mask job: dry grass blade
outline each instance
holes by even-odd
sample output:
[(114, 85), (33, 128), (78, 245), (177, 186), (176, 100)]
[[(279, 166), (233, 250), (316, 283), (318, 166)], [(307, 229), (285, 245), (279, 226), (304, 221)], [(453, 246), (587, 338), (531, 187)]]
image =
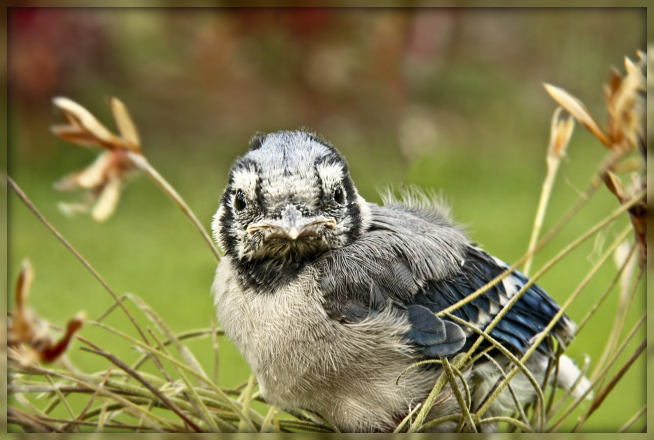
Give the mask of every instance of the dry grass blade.
[(192, 429), (197, 432), (205, 432), (197, 424), (188, 418), (188, 416), (181, 411), (171, 400), (155, 387), (146, 380), (137, 372), (132, 369), (114, 355), (101, 350), (95, 350), (83, 347), (82, 350), (90, 352), (106, 358), (138, 381), (163, 402), (188, 425)]
[(453, 414), (450, 415), (431, 420), (428, 422), (423, 424), (416, 432), (424, 432), (429, 429), (435, 426), (452, 421), (459, 421), (463, 414)]
[[(33, 366), (27, 367), (22, 366), (20, 369), (28, 374), (47, 375), (57, 377), (74, 382), (85, 388), (97, 391), (103, 396), (117, 402), (120, 408), (124, 408), (130, 410), (133, 414), (142, 415), (146, 418), (150, 427), (155, 430), (160, 432), (164, 430), (161, 426), (165, 426), (169, 429), (175, 429), (174, 426), (164, 419), (134, 403), (126, 398), (105, 387), (101, 387), (95, 383), (93, 378), (80, 374), (52, 370)], [(9, 361), (14, 361), (10, 357)], [(87, 416), (92, 413), (90, 411)]]
[[(452, 367), (446, 357), (442, 357), (443, 367), (451, 388), (453, 391), (463, 415), (460, 421), (467, 423), (468, 428), (476, 433), (477, 431), (476, 427), (470, 413), (469, 403), (467, 404), (462, 394), (456, 379), (457, 376), (454, 373)], [(461, 432), (458, 428), (456, 432)], [(469, 395), (469, 390), (467, 394)]]
[(189, 219), (201, 236), (212, 252), (217, 262), (220, 262), (221, 256), (220, 252), (213, 241), (204, 228), (191, 209), (173, 187), (154, 169), (143, 155), (134, 153), (127, 153), (133, 164), (148, 175), (181, 210)]
[(645, 404), (642, 408), (617, 431), (619, 433), (626, 432), (640, 417), (646, 413), (647, 409), (647, 405)]
[(579, 397), (569, 406), (561, 417), (552, 423), (546, 432), (552, 432), (559, 428), (561, 425), (578, 405), (590, 394), (595, 386), (607, 375), (609, 370), (613, 365), (640, 328), (646, 321), (646, 312), (634, 326), (632, 330), (617, 350), (615, 354), (598, 374), (597, 378), (593, 379), (590, 386), (583, 395)]
[(64, 433), (59, 429), (41, 420), (38, 417), (28, 413), (23, 412), (13, 407), (9, 406), (8, 405), (7, 410), (8, 423), (13, 423), (21, 426), (28, 432), (51, 432)]
[[(516, 408), (522, 420), (526, 425), (531, 425), (526, 415), (522, 405), (519, 399), (510, 383), (509, 382), (508, 388), (516, 406)], [(506, 374), (499, 364), (493, 358), (486, 353), (485, 356), (496, 368), (500, 374), (502, 378), (506, 378)], [(489, 396), (493, 390), (492, 388), (489, 392)]]
[[(45, 377), (53, 388), (58, 399), (62, 403), (72, 420), (76, 419), (75, 415), (70, 405), (61, 391), (55, 385), (52, 379), (49, 375), (45, 375)], [(77, 426), (78, 432), (81, 432), (79, 427)]]
[(418, 432), (427, 416), (428, 413), (434, 405), (434, 403), (445, 385), (447, 381), (447, 377), (445, 374), (441, 374), (437, 380), (429, 395), (423, 404), (422, 408), (409, 428), (408, 431), (410, 433)]
[[(623, 241), (629, 230), (627, 229), (614, 243), (613, 245), (600, 261), (589, 273), (561, 307), (560, 309), (550, 322), (540, 334), (532, 343), (529, 349), (523, 355), (519, 363), (515, 365), (511, 371), (498, 387), (489, 401), (478, 410), (476, 414), (482, 414), (487, 410), (490, 405), (499, 395), (502, 390), (517, 373), (520, 369), (520, 365), (523, 365), (531, 356), (543, 340), (547, 337), (554, 326), (561, 318), (568, 307), (577, 297), (590, 280), (603, 264), (615, 250), (619, 244)], [(495, 320), (486, 327), (486, 332), (489, 332)], [(544, 400), (541, 393), (540, 397), (542, 406)], [(544, 424), (544, 414), (541, 419)]]
[(609, 393), (611, 392), (617, 383), (618, 383), (640, 355), (646, 350), (647, 342), (645, 339), (628, 360), (602, 391), (598, 393), (597, 397), (593, 401), (586, 414), (580, 417), (579, 421), (572, 432), (576, 432), (583, 424), (600, 406)]
[(258, 423), (262, 422), (260, 414), (250, 410), (249, 417), (247, 417), (238, 406), (238, 403), (228, 397), (227, 394), (214, 383), (210, 381), (207, 377), (197, 372), (192, 368), (180, 362), (176, 359), (151, 347), (117, 330), (99, 323), (91, 323), (122, 337), (142, 349), (165, 360), (200, 379), (204, 380), (216, 394), (238, 417), (242, 422), (248, 424), (248, 428), (251, 432), (255, 432), (255, 428), (253, 424), (253, 419)]
[(267, 414), (261, 426), (260, 432), (263, 433), (267, 433), (271, 422), (272, 421), (274, 416), (276, 415), (278, 410), (275, 406), (271, 405)]
[[(534, 275), (524, 288), (512, 297), (511, 301), (504, 307), (504, 313), (500, 312), (497, 316), (496, 321), (500, 321), (504, 314), (536, 280), (562, 258), (586, 240), (605, 227), (626, 211), (640, 202), (647, 195), (645, 190), (638, 192), (632, 200), (618, 208), (610, 215), (587, 231), (561, 251), (540, 270), (538, 274)], [(436, 315), (440, 317), (457, 309), (477, 298), (515, 271), (515, 268), (525, 262), (528, 257), (539, 250), (548, 241), (553, 237), (552, 232), (558, 232), (560, 229), (559, 225), (568, 222), (572, 209), (539, 243), (532, 252), (526, 254), (522, 257), (513, 265), (485, 285), (456, 303), (438, 312)], [(575, 204), (574, 211), (578, 207)]]
[(523, 271), (528, 277), (533, 259), (533, 251), (536, 246), (537, 240), (541, 230), (551, 193), (558, 169), (563, 158), (574, 128), (574, 119), (570, 116), (566, 122), (559, 121), (559, 116), (562, 108), (558, 107), (555, 111), (552, 119), (550, 141), (548, 148), (547, 161), (547, 174), (542, 189), (540, 199), (527, 253), (532, 255), (527, 260)]
[[(245, 415), (250, 411), (250, 405), (252, 400), (253, 394), (252, 395), (254, 385), (256, 380), (255, 375), (251, 373), (248, 381), (248, 385), (241, 395), (238, 400), (242, 402), (243, 408), (242, 410)], [(239, 428), (239, 432), (245, 432), (245, 424), (242, 424)]]
[[(93, 403), (99, 395), (99, 391), (95, 391), (92, 397), (87, 404), (78, 417), (75, 418), (75, 421), (79, 421), (84, 420), (85, 415), (91, 407)], [(110, 375), (113, 370), (113, 366), (110, 366), (102, 380), (99, 385), (100, 387), (104, 387), (106, 382)], [(65, 431), (69, 432), (74, 422), (71, 422), (70, 426), (65, 426), (64, 429)]]
[(534, 431), (526, 424), (516, 419), (509, 417), (503, 417), (492, 417), (484, 419), (477, 421), (478, 425), (490, 424), (499, 423), (505, 423), (516, 426), (518, 428), (527, 433), (533, 433)]
[(621, 294), (620, 300), (610, 336), (601, 357), (596, 366), (591, 376), (591, 377), (595, 378), (609, 357), (615, 353), (617, 345), (621, 336), (636, 293), (640, 282), (645, 272), (641, 269), (636, 282), (631, 289), (631, 291), (628, 296), (626, 288), (622, 296)]
[[(540, 386), (534, 377), (524, 365), (524, 363), (516, 357), (500, 343), (490, 336), (488, 328), (481, 330), (475, 327), (469, 323), (451, 314), (445, 315), (452, 320), (464, 326), (480, 335), (480, 337), (477, 342), (484, 339), (491, 343), (492, 345), (514, 363), (516, 369), (520, 369), (531, 383), (535, 390), (537, 397), (540, 402), (544, 402), (544, 397)], [(499, 391), (486, 398), (477, 410), (475, 419), (478, 421), (483, 413), (492, 402), (499, 395)], [(459, 363), (453, 363), (458, 366), (461, 367), (476, 349), (475, 344), (468, 352), (461, 356)], [(509, 378), (505, 378), (502, 383), (508, 383)]]
[[(181, 344), (172, 330), (167, 326), (165, 322), (156, 312), (137, 296), (132, 294), (126, 294), (127, 299), (128, 298), (137, 305), (157, 328), (173, 345), (180, 354), (186, 363), (192, 368), (201, 376), (206, 377), (206, 374), (197, 360), (187, 348)], [(201, 387), (202, 386), (206, 386), (203, 381), (198, 380)]]
[(407, 415), (397, 426), (394, 430), (393, 433), (402, 433), (407, 423), (411, 422), (414, 416), (418, 410), (422, 407), (422, 403), (418, 403)]
[[(8, 183), (22, 201), (32, 212), (57, 238), (61, 242), (69, 249), (82, 264), (86, 267), (108, 292), (125, 313), (144, 341), (149, 345), (149, 342), (141, 328), (116, 294), (94, 268), (88, 262), (45, 218), (38, 210), (16, 183), (7, 175)], [(153, 358), (153, 362), (163, 371), (163, 369), (157, 359)]]
[[(187, 398), (186, 400), (192, 404), (196, 408), (196, 412), (201, 419), (205, 422), (205, 424), (211, 428), (211, 432), (221, 432), (220, 428), (217, 425), (213, 417), (202, 400), (185, 375), (177, 366), (173, 365), (177, 373), (182, 379), (187, 388), (191, 393), (192, 397), (191, 399), (185, 391), (184, 394)], [(163, 344), (151, 329), (147, 329), (157, 344), (160, 350), (169, 356), (170, 354)]]
[(618, 271), (610, 283), (597, 301), (593, 305), (578, 325), (575, 334), (579, 334), (580, 332), (585, 326), (592, 316), (593, 316), (615, 286), (629, 264), (634, 253), (636, 249), (637, 243), (634, 242), (630, 250), (628, 255), (620, 266)]

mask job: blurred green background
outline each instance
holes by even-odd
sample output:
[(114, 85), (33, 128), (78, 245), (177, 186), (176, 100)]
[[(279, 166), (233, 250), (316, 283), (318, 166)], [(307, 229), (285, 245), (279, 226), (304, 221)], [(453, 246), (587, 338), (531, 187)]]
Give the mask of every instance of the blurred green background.
[[(147, 178), (140, 176), (128, 181), (115, 216), (100, 225), (84, 214), (69, 219), (56, 208), (59, 201), (75, 202), (84, 194), (55, 192), (52, 182), (89, 164), (98, 152), (61, 142), (49, 133), (49, 125), (62, 121), (50, 102), (53, 96), (65, 95), (87, 107), (113, 130), (105, 98), (114, 95), (126, 103), (140, 131), (146, 157), (183, 196), (208, 230), (233, 159), (245, 152), (253, 133), (309, 126), (329, 139), (348, 159), (354, 181), (365, 199), (379, 203), (378, 189), (408, 183), (442, 191), (453, 208), (454, 216), (487, 251), (512, 264), (526, 251), (545, 171), (545, 155), (554, 103), (541, 86), (544, 81), (562, 87), (581, 99), (600, 122), (607, 118), (601, 87), (612, 65), (623, 71), (623, 57), (637, 58), (636, 49), (645, 51), (646, 21), (644, 9), (296, 9), (292, 10), (56, 9), (11, 9), (9, 13), (9, 173), (53, 225), (84, 255), (117, 293), (132, 292), (150, 304), (176, 332), (208, 327), (214, 314), (210, 289), (215, 269), (213, 257), (189, 222)], [(22, 258), (30, 258), (37, 273), (29, 302), (40, 316), (61, 327), (80, 309), (94, 320), (113, 303), (108, 293), (27, 209), (10, 190), (8, 280), (10, 298)], [(556, 183), (543, 231), (554, 224), (584, 190), (607, 151), (578, 124)], [(590, 432), (615, 431), (646, 403), (646, 363), (642, 356), (583, 428)], [(628, 220), (622, 218), (597, 238), (582, 245), (538, 282), (557, 300), (563, 303)], [(602, 187), (580, 214), (535, 258), (535, 269), (619, 205), (616, 199)], [(567, 352), (580, 363), (585, 354), (598, 361), (611, 327), (619, 294), (617, 288)], [(228, 341), (220, 338), (219, 384), (229, 388), (248, 380), (248, 367)], [(568, 311), (579, 322), (615, 274), (615, 263), (609, 261)], [(81, 334), (131, 362), (139, 356), (129, 345), (90, 325)], [(91, 372), (107, 368), (106, 360), (78, 350), (77, 342), (68, 356), (82, 371)], [(214, 368), (210, 339), (188, 344), (208, 372)], [(630, 328), (646, 308), (644, 288), (639, 293), (626, 328)], [(131, 334), (137, 334), (119, 311), (105, 321)], [(646, 334), (644, 328), (615, 365), (621, 366)], [(145, 326), (150, 324), (130, 305)], [(575, 417), (561, 429), (571, 429)], [(641, 429), (645, 416), (633, 428)]]

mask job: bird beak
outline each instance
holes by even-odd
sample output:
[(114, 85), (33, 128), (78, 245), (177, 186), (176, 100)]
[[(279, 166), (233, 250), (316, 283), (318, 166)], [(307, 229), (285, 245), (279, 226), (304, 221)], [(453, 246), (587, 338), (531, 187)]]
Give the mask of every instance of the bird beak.
[(332, 230), (336, 225), (336, 220), (332, 218), (314, 218), (316, 217), (303, 218), (299, 212), (291, 206), (284, 211), (280, 220), (265, 220), (252, 224), (247, 227), (248, 234), (252, 235), (259, 231), (265, 232), (264, 239), (283, 238), (292, 240), (312, 236), (318, 237), (322, 235), (322, 229), (325, 228)]

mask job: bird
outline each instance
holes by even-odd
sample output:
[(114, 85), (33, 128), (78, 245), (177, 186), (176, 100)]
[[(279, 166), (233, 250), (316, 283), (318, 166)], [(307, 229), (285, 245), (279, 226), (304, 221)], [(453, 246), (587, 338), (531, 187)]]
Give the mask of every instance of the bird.
[[(469, 239), (464, 229), (453, 221), (449, 207), (437, 196), (413, 187), (398, 195), (386, 194), (382, 205), (367, 202), (356, 190), (344, 157), (325, 138), (306, 128), (296, 130), (256, 134), (250, 142), (250, 150), (234, 161), (212, 225), (213, 237), (224, 251), (212, 287), (218, 320), (253, 372), (266, 402), (292, 414), (309, 413), (342, 432), (391, 432), (417, 405), (424, 403), (444, 369), (442, 362), (470, 349), (479, 336), (474, 329), (483, 329), (530, 280), (516, 269), (489, 290), (443, 317), (436, 314), (460, 301), (510, 268), (507, 264), (487, 253)], [(559, 305), (536, 283), (526, 290), (490, 332), (491, 337), (520, 359), (559, 311)], [(471, 412), (481, 404), (495, 383), (514, 366), (506, 355), (487, 343), (476, 350), (491, 349), (462, 373), (470, 392)], [(554, 340), (564, 348), (574, 339), (575, 325), (564, 313), (524, 366), (542, 384), (550, 360), (554, 355)], [(556, 385), (581, 396), (589, 386), (572, 359), (560, 356)], [(426, 421), (462, 412), (449, 381), (427, 414)], [(537, 392), (521, 371), (510, 382), (521, 405), (534, 402)], [(484, 413), (489, 417), (516, 413), (514, 399), (506, 388)], [(455, 431), (458, 420), (431, 426), (432, 431)], [(491, 432), (498, 427), (490, 423), (480, 427)]]

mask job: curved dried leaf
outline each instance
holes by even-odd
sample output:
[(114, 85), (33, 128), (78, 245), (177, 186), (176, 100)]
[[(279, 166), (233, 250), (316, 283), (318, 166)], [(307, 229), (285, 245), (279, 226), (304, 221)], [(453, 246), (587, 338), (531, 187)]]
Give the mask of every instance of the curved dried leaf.
[(622, 83), (622, 77), (619, 71), (613, 66), (610, 71), (608, 80), (604, 85), (604, 92), (605, 100), (607, 107), (610, 110), (612, 100), (616, 93), (619, 89)]
[(19, 314), (22, 313), (25, 304), (26, 304), (29, 293), (34, 277), (34, 271), (29, 259), (24, 259), (22, 263), (22, 268), (17, 282), (15, 295), (16, 307)]
[(559, 157), (563, 156), (573, 132), (574, 128), (574, 118), (570, 116), (566, 121), (559, 121), (559, 117), (562, 107), (558, 107), (555, 111), (552, 120), (550, 142), (548, 149), (549, 154), (555, 157)]
[(84, 169), (73, 174), (63, 180), (58, 187), (60, 188), (64, 186), (67, 179), (71, 181), (73, 187), (79, 187), (87, 189), (92, 189), (104, 183), (107, 179), (107, 174), (112, 162), (112, 152), (107, 151), (97, 157), (93, 163)]
[(109, 177), (109, 179), (102, 191), (97, 202), (92, 211), (92, 217), (99, 222), (103, 222), (111, 216), (115, 210), (120, 196), (121, 179), (117, 176), (114, 175)]
[(646, 94), (645, 64), (642, 60), (634, 64), (629, 58), (625, 58), (625, 66), (628, 74), (622, 80), (619, 89), (613, 93), (607, 106), (610, 114), (609, 129), (609, 136), (614, 143), (620, 143), (626, 139), (628, 148), (634, 148), (644, 142), (645, 132)]
[(603, 179), (609, 190), (619, 199), (621, 203), (625, 200), (625, 195), (621, 181), (616, 175), (609, 171), (608, 171), (603, 175)]
[(76, 126), (68, 125), (56, 125), (51, 127), (51, 132), (63, 140), (75, 144), (83, 146), (103, 146), (103, 144), (94, 136), (88, 132)]
[(86, 320), (86, 314), (82, 311), (77, 314), (73, 319), (68, 322), (66, 332), (62, 339), (53, 346), (50, 344), (43, 349), (39, 354), (42, 361), (47, 362), (53, 362), (63, 354), (67, 348), (73, 336), (83, 325)]
[(100, 144), (104, 145), (119, 146), (120, 140), (115, 136), (105, 127), (87, 110), (82, 106), (75, 102), (65, 97), (55, 97), (52, 102), (62, 111), (66, 120), (70, 122), (73, 126), (82, 128), (97, 138)]
[(128, 148), (133, 151), (140, 152), (140, 141), (137, 129), (125, 105), (119, 99), (112, 97), (109, 101), (110, 108), (111, 108), (115, 123)]
[(582, 102), (577, 99), (561, 88), (553, 86), (549, 84), (543, 84), (547, 91), (557, 103), (565, 109), (581, 123), (585, 126), (606, 146), (610, 148), (611, 144), (608, 138), (599, 125), (592, 116)]

